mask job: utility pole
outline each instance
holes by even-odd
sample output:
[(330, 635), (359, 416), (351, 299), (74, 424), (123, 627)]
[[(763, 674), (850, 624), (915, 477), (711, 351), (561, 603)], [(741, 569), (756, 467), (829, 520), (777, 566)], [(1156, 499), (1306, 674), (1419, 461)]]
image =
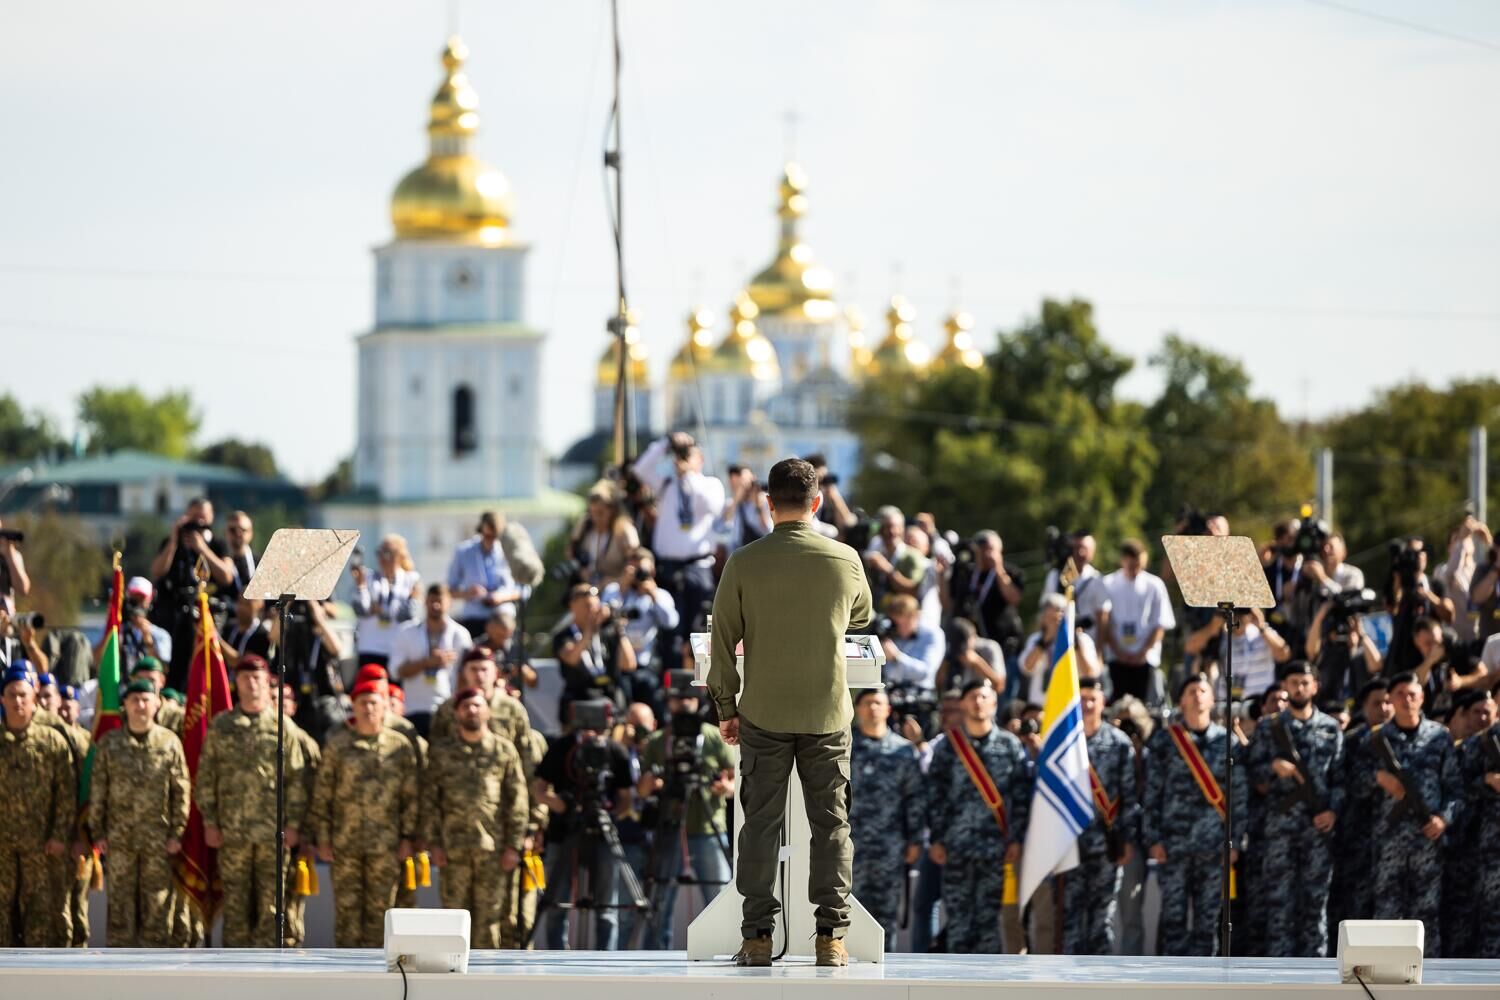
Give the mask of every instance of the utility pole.
[(1474, 512), (1474, 516), (1479, 522), (1487, 524), (1487, 430), (1484, 425), (1471, 427), (1469, 443), (1469, 493)]
[(1318, 516), (1332, 525), (1333, 519), (1333, 487), (1334, 457), (1332, 449), (1326, 447), (1318, 450), (1316, 457), (1316, 502)]

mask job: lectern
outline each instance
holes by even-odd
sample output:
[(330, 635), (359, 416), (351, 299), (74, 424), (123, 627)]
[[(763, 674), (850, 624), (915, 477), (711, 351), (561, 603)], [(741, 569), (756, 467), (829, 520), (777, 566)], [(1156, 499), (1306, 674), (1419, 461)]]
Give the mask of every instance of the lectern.
[[(811, 831), (795, 766), (788, 784), (790, 799), (783, 828), (780, 856), (782, 864), (776, 892), (783, 907), (783, 920), (773, 932), (773, 953), (796, 957), (813, 957), (815, 930), (812, 905), (808, 897)], [(732, 880), (693, 921), (688, 928), (687, 957), (693, 961), (705, 961), (736, 952), (742, 943), (742, 899)], [(886, 657), (878, 637), (869, 635), (847, 635), (845, 645), (848, 685), (851, 690), (884, 688), (880, 673)], [(843, 942), (852, 960), (878, 963), (883, 961), (884, 929), (850, 894), (851, 922)], [(711, 622), (708, 632), (690, 635), (695, 665), (695, 683), (705, 687), (711, 658)], [(734, 835), (736, 843), (744, 814), (738, 800), (740, 780), (737, 773)], [(741, 654), (736, 664), (742, 673), (745, 660)]]

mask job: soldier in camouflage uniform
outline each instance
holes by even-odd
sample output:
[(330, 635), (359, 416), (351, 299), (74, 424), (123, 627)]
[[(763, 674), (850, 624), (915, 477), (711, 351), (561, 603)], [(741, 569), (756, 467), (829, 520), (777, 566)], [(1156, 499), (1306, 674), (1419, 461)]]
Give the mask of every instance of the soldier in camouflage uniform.
[(1114, 953), (1116, 915), (1123, 868), (1129, 861), (1139, 835), (1140, 817), (1135, 748), (1131, 739), (1115, 726), (1103, 724), (1105, 697), (1098, 678), (1081, 678), (1080, 701), (1094, 793), (1095, 817), (1078, 838), (1079, 866), (1057, 877), (1061, 884), (1064, 916), (1062, 932), (1063, 953), (1105, 955)]
[[(311, 867), (316, 865), (318, 859), (314, 844), (309, 836), (315, 829), (306, 812), (303, 816), (293, 817), (289, 814), (289, 818), (303, 834), (302, 842), (291, 857), (285, 886), (287, 895), (285, 943), (287, 947), (300, 948), (305, 941), (306, 931), (305, 913), (307, 896), (297, 890), (296, 872), (299, 861)], [(318, 773), (322, 760), (322, 751), (316, 740), (292, 720), (297, 708), (295, 688), (291, 685), (281, 686), (273, 676), (272, 683), (273, 689), (280, 692), (283, 702), (284, 723), (287, 730), (300, 745), (304, 756), (303, 784), (310, 809)]]
[[(1267, 797), (1260, 884), (1256, 885), (1256, 906), (1265, 912), (1263, 955), (1274, 957), (1326, 957), (1328, 946), (1327, 902), (1332, 878), (1332, 834), (1344, 804), (1343, 736), (1336, 720), (1315, 708), (1319, 678), (1304, 660), (1292, 660), (1284, 667), (1282, 684), (1289, 698), (1289, 707), (1258, 723), (1249, 751), (1249, 781)], [(1301, 767), (1291, 759), (1293, 751), (1300, 760)]]
[(106, 941), (108, 947), (168, 947), (172, 945), (171, 888), (174, 880), (168, 856), (179, 853), (189, 813), (190, 780), (182, 745), (175, 735), (152, 721), (158, 710), (159, 694), (148, 679), (136, 679), (129, 685), (124, 702), (126, 725), (105, 735), (100, 742), (91, 775), (89, 824), (98, 850), (108, 858), (108, 915)]
[[(388, 697), (384, 725), (406, 738), (413, 748), (418, 760), (419, 774), (426, 774), (428, 762), (429, 743), (404, 716), (404, 694), (401, 687), (390, 683), (387, 670), (379, 664), (367, 663), (361, 667), (356, 676), (355, 685), (369, 682), (386, 684)], [(417, 908), (417, 887), (407, 888), (404, 878), (399, 879), (395, 906), (399, 908)], [(419, 795), (417, 827), (419, 831), (425, 829), (425, 823), (421, 814), (422, 799)], [(420, 854), (427, 852), (427, 845), (419, 839), (413, 845), (413, 849)]]
[(1473, 924), (1473, 934), (1476, 950), (1470, 957), (1500, 959), (1500, 721), (1466, 740), (1462, 755), (1463, 777), (1468, 797), (1467, 804), (1472, 817), (1474, 837), (1469, 870), (1477, 873), (1474, 909), (1467, 915)]
[[(1373, 914), (1374, 919), (1420, 919), (1425, 923), (1424, 955), (1432, 958), (1441, 954), (1440, 922), (1442, 875), (1442, 838), (1462, 807), (1463, 790), (1457, 754), (1445, 727), (1422, 717), (1423, 686), (1415, 674), (1403, 673), (1389, 679), (1394, 716), (1390, 723), (1370, 729), (1350, 752), (1359, 756), (1351, 769), (1351, 788), (1369, 797), (1374, 821)], [(1381, 742), (1386, 745), (1422, 800), (1417, 803), (1385, 762)], [(1431, 817), (1422, 820), (1420, 813), (1424, 805)]]
[[(1475, 956), (1482, 950), (1479, 937), (1484, 919), (1475, 917), (1480, 912), (1482, 881), (1488, 867), (1485, 856), (1478, 853), (1482, 800), (1475, 797), (1476, 788), (1470, 768), (1483, 762), (1484, 743), (1473, 739), (1474, 735), (1483, 733), (1494, 721), (1495, 702), (1487, 689), (1462, 690), (1453, 698), (1449, 729), (1458, 756), (1460, 773), (1464, 784), (1465, 798), (1454, 823), (1444, 836), (1445, 852), (1441, 911), (1443, 958), (1463, 958)], [(1474, 752), (1480, 753), (1481, 759), (1476, 762), (1468, 758)]]
[[(218, 861), (224, 892), (223, 915), (223, 941), (225, 948), (277, 946), (276, 897), (277, 866), (287, 860), (277, 857), (276, 798), (277, 717), (272, 705), (268, 663), (260, 657), (249, 653), (241, 658), (234, 675), (239, 706), (212, 718), (202, 751), (194, 795), (202, 817), (208, 846), (219, 848)], [(285, 762), (286, 846), (296, 848), (299, 834), (289, 818), (305, 815), (306, 795), (302, 775), (305, 764), (300, 744), (289, 732), (283, 742)]]
[(185, 716), (184, 706), (162, 694), (166, 679), (165, 668), (155, 657), (147, 655), (140, 658), (132, 669), (129, 680), (145, 679), (151, 682), (159, 696), (159, 707), (155, 722), (181, 738)]
[[(523, 870), (516, 904), (513, 908), (517, 947), (531, 947), (531, 930), (536, 923), (541, 886), (534, 883), (532, 876)], [(527, 833), (523, 849), (523, 857), (530, 855), (535, 864), (535, 869), (539, 871), (541, 866), (541, 847), (539, 842), (550, 818), (548, 808), (537, 796), (531, 795)], [(530, 751), (532, 759), (539, 761), (545, 756), (548, 746), (546, 737), (540, 730), (532, 729), (530, 733)]]
[[(1157, 952), (1164, 955), (1213, 955), (1218, 952), (1222, 873), (1222, 853), (1225, 837), (1224, 816), (1208, 799), (1174, 740), (1174, 728), (1197, 749), (1223, 796), (1226, 744), (1230, 737), (1225, 728), (1211, 721), (1215, 695), (1206, 675), (1189, 676), (1179, 685), (1177, 701), (1181, 714), (1173, 726), (1159, 728), (1148, 743), (1148, 761), (1142, 819), (1142, 842), (1148, 845), (1149, 856), (1156, 861), (1161, 899)], [(1235, 782), (1232, 812), (1235, 830), (1244, 831), (1248, 812), (1246, 781)]]
[(1355, 779), (1354, 772), (1361, 760), (1355, 750), (1367, 735), (1371, 726), (1387, 723), (1392, 716), (1388, 681), (1384, 678), (1374, 678), (1361, 687), (1357, 697), (1361, 721), (1344, 733), (1343, 771), (1339, 779), (1345, 790), (1344, 809), (1334, 831), (1334, 873), (1329, 905), (1329, 927), (1336, 928), (1343, 919), (1369, 919), (1373, 912), (1373, 889), (1374, 843), (1372, 837), (1376, 789), (1362, 787)]
[[(993, 723), (997, 696), (988, 681), (971, 681), (963, 688), (963, 721), (935, 751), (928, 774), (929, 857), (943, 867), (943, 904), (947, 919), (945, 930), (949, 952), (960, 953), (1019, 952), (1022, 941), (1001, 941), (1000, 918), (1004, 880), (1004, 866), (1017, 863), (1024, 840), (1032, 790), (1029, 759), (1019, 739)], [(1005, 818), (1005, 830), (974, 785), (954, 743), (960, 739), (976, 755), (1001, 796)]]
[(459, 739), (434, 743), (424, 784), (426, 836), (434, 862), (442, 869), (441, 888), (443, 907), (467, 909), (471, 915), (472, 948), (491, 949), (501, 946), (501, 918), (508, 906), (509, 874), (517, 869), (527, 828), (528, 795), (519, 752), (510, 741), (489, 728), (489, 705), (479, 688), (465, 688), (454, 699)]
[(61, 733), (36, 721), (36, 693), (31, 674), (23, 665), (14, 664), (1, 675), (5, 726), (0, 731), (0, 773), (5, 775), (7, 789), (0, 810), (0, 947), (45, 947), (52, 943), (61, 921), (49, 863), (63, 859), (76, 819), (77, 793), (68, 744)]
[(862, 690), (855, 695), (856, 724), (851, 745), (851, 800), (849, 818), (854, 851), (852, 888), (855, 896), (885, 930), (885, 950), (892, 953), (896, 947), (902, 896), (909, 868), (918, 860), (925, 821), (925, 791), (917, 754), (910, 742), (897, 735), (888, 725), (891, 709), (888, 697), (883, 690)]
[(367, 680), (354, 687), (354, 727), (332, 732), (318, 777), (311, 811), (319, 858), (332, 866), (335, 910), (334, 944), (339, 947), (380, 947), (383, 943), (385, 910), (393, 907), (402, 862), (411, 856), (418, 813), (418, 772), (416, 754), (409, 741), (383, 724), (388, 698), (385, 684)]
[[(498, 670), (493, 653), (487, 646), (475, 646), (466, 653), (459, 674), (458, 690), (474, 687), (482, 691), (491, 707), (489, 729), (510, 740), (520, 753), (529, 783), (537, 761), (530, 759), (530, 726), (528, 714), (520, 701), (509, 694), (498, 682)], [(457, 738), (454, 705), (451, 699), (438, 707), (433, 716), (429, 731), (429, 744)]]
[[(93, 853), (85, 838), (79, 838), (71, 847), (71, 878), (68, 889), (68, 922), (71, 928), (69, 946), (82, 948), (88, 945), (90, 932), (89, 923), (89, 896), (95, 864)], [(56, 714), (68, 725), (64, 735), (72, 740), (76, 749), (75, 759), (86, 761), (92, 747), (92, 733), (78, 725), (80, 706), (77, 687), (65, 684), (60, 687), (61, 700)]]

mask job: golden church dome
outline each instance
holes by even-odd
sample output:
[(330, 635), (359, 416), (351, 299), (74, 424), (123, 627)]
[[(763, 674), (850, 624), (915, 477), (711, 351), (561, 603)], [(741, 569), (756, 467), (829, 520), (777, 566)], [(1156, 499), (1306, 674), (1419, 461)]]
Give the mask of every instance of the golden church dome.
[[(639, 315), (633, 310), (629, 310), (626, 315), (627, 323), (624, 336), (627, 351), (629, 383), (632, 389), (649, 388), (649, 376), (648, 353), (637, 325)], [(618, 370), (618, 340), (612, 339), (599, 361), (596, 378), (598, 387), (609, 387), (616, 385)]]
[(830, 320), (838, 313), (832, 298), (832, 275), (814, 263), (811, 249), (797, 237), (797, 220), (807, 211), (806, 176), (798, 164), (787, 163), (779, 187), (780, 237), (776, 256), (772, 263), (753, 278), (748, 290), (749, 296), (761, 313), (767, 316), (818, 322)]
[(869, 345), (864, 331), (866, 322), (863, 312), (856, 306), (851, 305), (845, 309), (845, 317), (848, 333), (848, 340), (852, 373), (856, 376), (866, 375), (873, 359), (873, 351)]
[(506, 243), (512, 215), (510, 184), (501, 173), (478, 158), (471, 149), (479, 121), (478, 98), (462, 69), (469, 50), (456, 36), (448, 41), (441, 58), (447, 75), (432, 100), (429, 124), (429, 157), (400, 181), (391, 199), (391, 216), (397, 239), (449, 239), (491, 246)]
[(710, 371), (746, 375), (758, 381), (774, 380), (780, 378), (780, 369), (774, 347), (757, 329), (755, 320), (760, 311), (748, 293), (742, 291), (737, 297), (730, 313), (730, 329), (709, 360)]
[(925, 369), (930, 359), (930, 351), (926, 344), (915, 339), (912, 324), (915, 314), (910, 304), (903, 296), (897, 295), (892, 298), (887, 314), (888, 332), (886, 337), (875, 351), (865, 373), (871, 376), (884, 376), (895, 374), (919, 372)]
[(712, 324), (713, 318), (711, 311), (700, 307), (688, 315), (689, 337), (670, 362), (668, 377), (670, 381), (677, 382), (689, 381), (696, 377), (697, 372), (707, 364), (713, 352)]
[(968, 312), (956, 311), (949, 315), (944, 324), (946, 344), (933, 360), (931, 367), (935, 370), (950, 367), (977, 369), (984, 365), (984, 355), (975, 348), (972, 334), (973, 318)]

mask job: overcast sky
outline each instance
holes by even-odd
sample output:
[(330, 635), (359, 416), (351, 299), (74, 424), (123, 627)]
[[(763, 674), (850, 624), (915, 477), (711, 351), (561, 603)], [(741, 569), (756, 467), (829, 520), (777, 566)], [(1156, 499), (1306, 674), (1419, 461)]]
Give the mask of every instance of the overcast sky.
[[(920, 334), (938, 344), (942, 313), (958, 303), (975, 314), (984, 349), (1048, 295), (1091, 298), (1107, 340), (1142, 359), (1169, 329), (1239, 357), (1289, 416), (1319, 416), (1363, 404), (1374, 389), (1404, 379), (1496, 374), (1500, 343), (1500, 5), (1484, 0), (1348, 0), (1355, 7), (1489, 43), (1455, 41), (1303, 0), (981, 0), (914, 3), (769, 0), (738, 4), (624, 0), (628, 278), (658, 370), (681, 342), (688, 308), (702, 302), (722, 318), (732, 295), (772, 255), (774, 186), (787, 150), (787, 111), (797, 113), (795, 153), (811, 180), (804, 236), (837, 279), (836, 293), (877, 321), (892, 291), (913, 299)], [(355, 336), (372, 323), (372, 246), (389, 239), (388, 197), (398, 178), (426, 155), (425, 118), (450, 17), (446, 2), (268, 0), (254, 5), (153, 0), (7, 4), (0, 16), (0, 387), (72, 427), (74, 397), (92, 383), (191, 388), (204, 407), (203, 441), (230, 435), (267, 441), (294, 478), (316, 479), (353, 448)], [(528, 321), (547, 331), (545, 441), (556, 452), (589, 427), (591, 383), (614, 288), (598, 155), (608, 100), (608, 5), (601, 0), (467, 0), (458, 13), (483, 114), (478, 149), (513, 182), (518, 236), (531, 242)], [(1138, 372), (1126, 389), (1144, 398), (1157, 383)]]

